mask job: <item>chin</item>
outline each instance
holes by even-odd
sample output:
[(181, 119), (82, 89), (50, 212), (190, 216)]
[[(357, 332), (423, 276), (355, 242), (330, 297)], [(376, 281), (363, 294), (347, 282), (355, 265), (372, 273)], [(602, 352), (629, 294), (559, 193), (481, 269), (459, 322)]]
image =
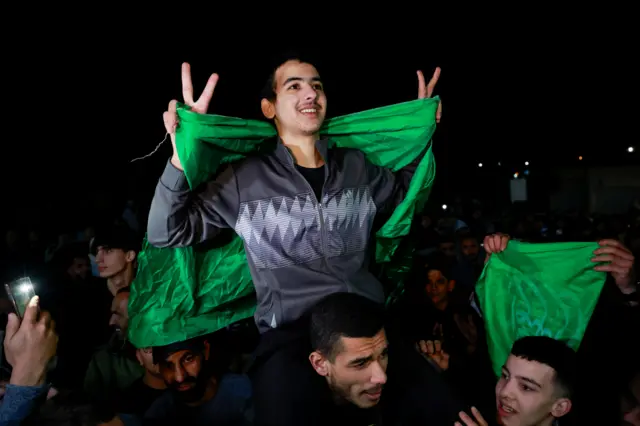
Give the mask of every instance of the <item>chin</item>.
[(314, 135), (319, 133), (321, 126), (315, 126), (311, 128), (302, 128), (301, 131), (304, 134), (310, 136)]

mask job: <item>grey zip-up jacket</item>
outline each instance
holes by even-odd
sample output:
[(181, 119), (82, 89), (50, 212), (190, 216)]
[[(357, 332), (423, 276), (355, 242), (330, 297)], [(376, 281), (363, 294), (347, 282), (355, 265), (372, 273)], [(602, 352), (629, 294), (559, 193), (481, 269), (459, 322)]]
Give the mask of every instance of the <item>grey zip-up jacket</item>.
[(261, 332), (296, 319), (323, 297), (335, 292), (354, 292), (381, 303), (385, 300), (382, 285), (368, 270), (374, 217), (382, 211), (390, 212), (403, 198), (422, 155), (409, 165), (396, 173), (374, 165), (358, 150), (338, 148), (328, 149), (328, 141), (318, 141), (316, 145), (325, 162), (325, 179), (320, 202), (316, 197), (310, 185), (296, 168), (294, 160), (288, 149), (280, 142), (272, 153), (249, 157), (225, 167), (215, 179), (196, 191), (190, 191), (185, 175), (169, 162), (157, 184), (148, 219), (148, 241), (156, 247), (180, 247), (189, 246), (214, 238), (222, 228), (232, 228), (243, 240), (257, 296), (256, 324)]

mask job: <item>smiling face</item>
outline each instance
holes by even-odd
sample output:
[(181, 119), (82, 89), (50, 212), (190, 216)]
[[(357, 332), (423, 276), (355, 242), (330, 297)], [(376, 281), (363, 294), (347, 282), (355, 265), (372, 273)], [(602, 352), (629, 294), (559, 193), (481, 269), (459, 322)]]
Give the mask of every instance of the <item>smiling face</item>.
[(318, 133), (325, 119), (327, 105), (327, 101), (322, 82), (317, 70), (313, 65), (295, 60), (289, 60), (279, 66), (275, 73), (274, 84), (274, 99), (262, 99), (262, 109), (266, 118), (274, 120), (280, 136), (284, 135), (301, 136), (312, 136)]

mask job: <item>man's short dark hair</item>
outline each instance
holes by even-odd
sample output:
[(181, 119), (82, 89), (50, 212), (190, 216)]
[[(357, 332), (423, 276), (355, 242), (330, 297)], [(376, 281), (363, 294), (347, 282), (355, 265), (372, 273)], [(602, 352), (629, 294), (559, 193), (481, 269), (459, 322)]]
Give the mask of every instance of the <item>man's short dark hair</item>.
[(310, 318), (310, 337), (313, 350), (317, 351), (333, 362), (340, 350), (340, 341), (341, 337), (354, 338), (372, 338), (384, 328), (384, 311), (382, 306), (362, 296), (351, 293), (334, 293), (321, 301), (312, 308)]
[(454, 260), (450, 258), (444, 254), (439, 252), (435, 252), (424, 258), (422, 264), (422, 272), (428, 273), (429, 271), (434, 270), (440, 271), (443, 276), (449, 281), (452, 277), (452, 273), (454, 265)]
[(547, 365), (555, 370), (555, 382), (557, 389), (556, 393), (563, 397), (571, 398), (574, 393), (574, 389), (576, 377), (576, 352), (565, 343), (559, 340), (544, 336), (528, 336), (517, 340), (512, 347), (511, 354), (517, 357)]
[(317, 68), (315, 60), (306, 52), (301, 52), (294, 50), (290, 50), (281, 53), (273, 57), (270, 62), (269, 74), (264, 86), (261, 91), (261, 99), (266, 99), (273, 102), (277, 95), (275, 90), (276, 82), (276, 72), (279, 67), (289, 61), (296, 61), (313, 65)]
[(99, 247), (114, 249), (120, 249), (126, 252), (131, 251), (138, 253), (141, 249), (141, 244), (142, 240), (135, 232), (125, 225), (115, 225), (110, 228), (103, 230), (96, 235), (91, 244), (91, 253), (95, 255)]

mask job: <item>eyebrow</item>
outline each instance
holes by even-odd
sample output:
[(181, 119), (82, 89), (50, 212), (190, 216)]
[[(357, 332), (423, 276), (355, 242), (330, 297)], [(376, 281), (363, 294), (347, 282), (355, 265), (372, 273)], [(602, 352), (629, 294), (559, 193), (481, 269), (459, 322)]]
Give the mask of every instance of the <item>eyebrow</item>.
[[(304, 81), (306, 80), (301, 77), (290, 77), (285, 80), (284, 85), (285, 85), (291, 82), (298, 81)], [(315, 82), (321, 82), (321, 80), (319, 76), (315, 76), (311, 78), (310, 81)]]
[(539, 388), (542, 388), (542, 385), (538, 383), (534, 380), (530, 378), (522, 376), (516, 376), (518, 379), (533, 385)]
[(367, 363), (367, 362), (371, 361), (373, 357), (371, 356), (367, 356), (369, 357), (364, 357), (355, 359), (349, 362), (350, 367), (351, 366), (354, 366)]
[[(369, 362), (373, 359), (373, 355), (371, 355), (367, 357), (363, 357), (355, 359), (349, 362), (348, 366), (354, 366), (367, 363)], [(380, 356), (382, 356), (388, 354), (389, 349), (388, 345), (380, 352)]]
[[(534, 380), (530, 378), (523, 376), (514, 376), (518, 379), (533, 385), (541, 389), (543, 386)], [(503, 366), (502, 369), (508, 373), (506, 374), (510, 374), (510, 373), (509, 369), (505, 366)]]

